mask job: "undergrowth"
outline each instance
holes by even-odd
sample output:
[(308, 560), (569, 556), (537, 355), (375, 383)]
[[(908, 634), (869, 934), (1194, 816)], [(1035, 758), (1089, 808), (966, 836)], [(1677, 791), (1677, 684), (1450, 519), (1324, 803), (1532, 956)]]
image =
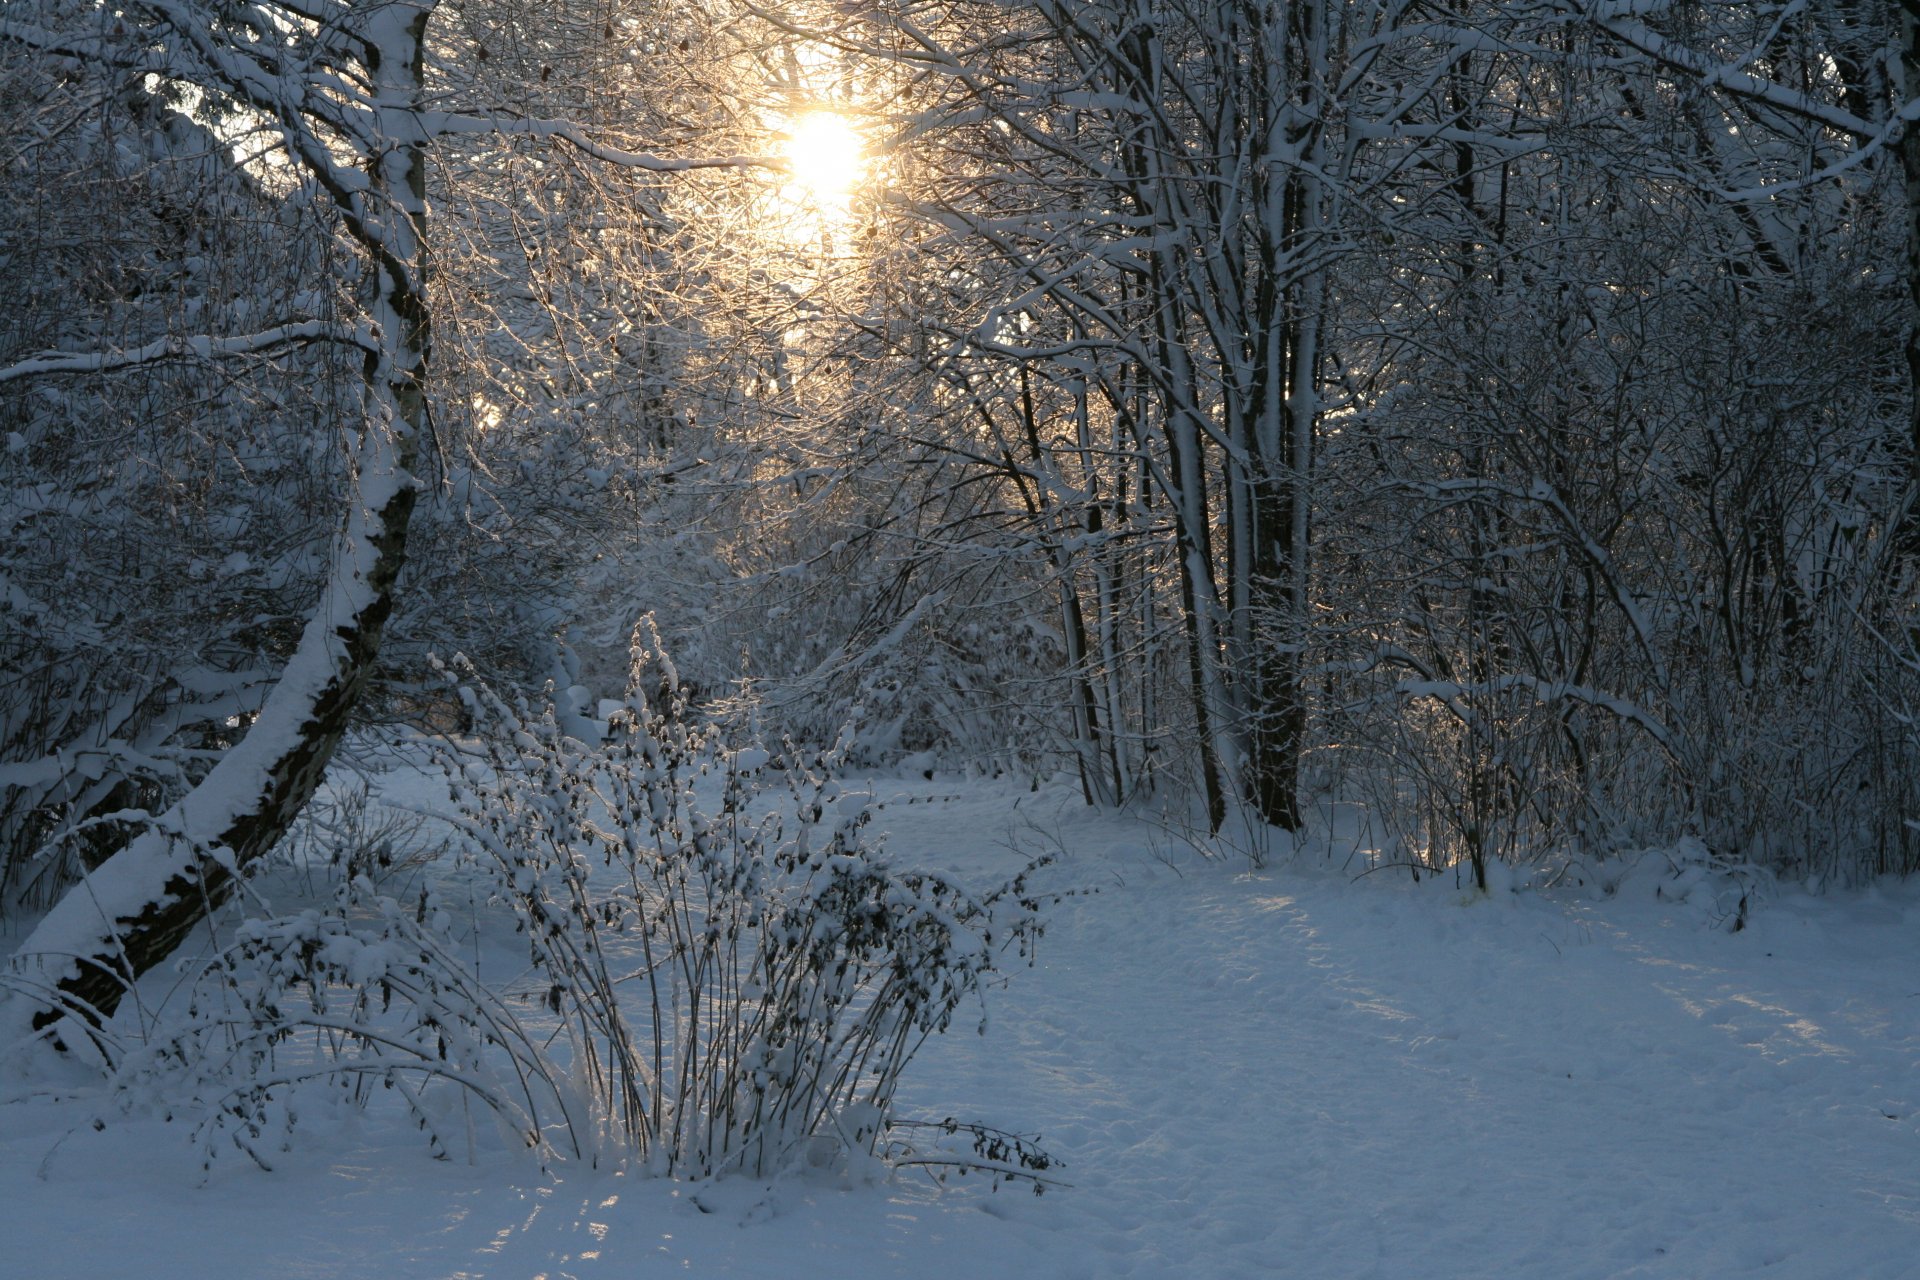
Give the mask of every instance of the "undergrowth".
[(162, 1025), (117, 1065), (113, 1089), (124, 1105), (194, 1103), (208, 1160), (228, 1142), (272, 1168), (314, 1096), (354, 1106), (394, 1095), (438, 1156), (475, 1150), (480, 1120), (545, 1158), (616, 1161), (674, 1176), (773, 1175), (796, 1167), (855, 1166), (871, 1161), (969, 1169), (1041, 1183), (1046, 1156), (991, 1129), (948, 1121), (925, 1129), (936, 1137), (971, 1136), (972, 1149), (913, 1143), (914, 1125), (894, 1120), (893, 1100), (903, 1072), (928, 1038), (947, 1029), (1008, 952), (1025, 957), (1040, 934), (1041, 899), (1027, 885), (1038, 864), (982, 895), (931, 872), (896, 868), (870, 836), (868, 799), (835, 779), (853, 734), (824, 751), (723, 739), (696, 723), (649, 623), (637, 628), (628, 694), (595, 745), (564, 735), (553, 708), (497, 694), (464, 669), (450, 674), (471, 717), (472, 734), (435, 744), (463, 864), (524, 944), (529, 970), (506, 990), (480, 981), (454, 936), (454, 918), (429, 884), (402, 902), (365, 873), (347, 874), (324, 906), (244, 924), (202, 972), (185, 1015)]

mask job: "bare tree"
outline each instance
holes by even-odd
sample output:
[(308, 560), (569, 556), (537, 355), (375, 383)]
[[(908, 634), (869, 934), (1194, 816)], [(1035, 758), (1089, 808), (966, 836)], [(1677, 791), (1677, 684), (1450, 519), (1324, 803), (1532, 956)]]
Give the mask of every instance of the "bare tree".
[(274, 316), (267, 327), (166, 337), (135, 347), (49, 351), (17, 359), (0, 371), (0, 383), (114, 372), (191, 354), (203, 360), (257, 354), (292, 342), (326, 340), (355, 348), (362, 366), (347, 459), (347, 497), (318, 597), (265, 695), (201, 778), (161, 812), (115, 814), (132, 832), (60, 900), (15, 953), (8, 1017), (44, 1030), (71, 1013), (87, 1023), (112, 1013), (133, 979), (167, 955), (230, 890), (236, 876), (275, 844), (313, 793), (372, 675), (395, 598), (429, 422), (428, 381), (433, 325), (427, 222), (428, 151), (436, 138), (510, 135), (558, 140), (605, 163), (658, 171), (737, 161), (669, 161), (598, 141), (572, 122), (507, 110), (483, 116), (444, 108), (431, 98), (429, 23), (436, 0), (267, 0), (238, 6), (173, 0), (136, 4), (117, 16), (52, 0), (29, 11), (14, 7), (0, 23), (0, 43), (30, 66), (160, 85), (197, 115), (270, 143), (250, 160), (265, 182), (309, 194), (328, 231), (330, 275), (314, 278), (313, 291), (338, 290), (352, 310), (336, 321), (308, 315)]

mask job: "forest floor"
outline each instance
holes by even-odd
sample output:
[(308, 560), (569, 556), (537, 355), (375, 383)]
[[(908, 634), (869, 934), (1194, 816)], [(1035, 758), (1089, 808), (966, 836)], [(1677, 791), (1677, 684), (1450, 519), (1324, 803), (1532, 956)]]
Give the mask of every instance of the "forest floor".
[(1913, 1277), (1920, 1274), (1920, 882), (1819, 895), (1777, 886), (1752, 900), (1739, 931), (1738, 885), (1676, 875), (1666, 853), (1541, 889), (1503, 884), (1489, 897), (1467, 892), (1450, 874), (1415, 884), (1399, 869), (1355, 878), (1358, 862), (1323, 847), (1259, 871), (1242, 858), (1207, 861), (1145, 820), (1085, 811), (1068, 792), (898, 778), (874, 783), (893, 853), (987, 884), (1050, 845), (1062, 851), (1048, 883), (1087, 891), (1057, 904), (1036, 961), (988, 993), (985, 1034), (965, 1015), (911, 1065), (898, 1109), (1039, 1134), (1066, 1184), (1044, 1194), (965, 1178), (941, 1188), (915, 1172), (689, 1184), (482, 1153), (476, 1163), (432, 1161), (414, 1133), (375, 1120), (302, 1134), (296, 1163), (269, 1175), (235, 1154), (206, 1171), (180, 1127), (133, 1116), (94, 1130), (87, 1102), (28, 1099), (0, 1107), (0, 1273), (32, 1280), (321, 1280), (642, 1280), (651, 1277), (1075, 1277), (1524, 1278)]

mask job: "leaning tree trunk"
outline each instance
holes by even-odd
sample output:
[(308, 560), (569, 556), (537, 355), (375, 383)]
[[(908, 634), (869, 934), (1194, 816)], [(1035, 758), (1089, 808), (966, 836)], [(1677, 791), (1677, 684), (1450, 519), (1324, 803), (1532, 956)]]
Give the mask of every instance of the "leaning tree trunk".
[(279, 120), (293, 154), (334, 200), (349, 234), (370, 261), (375, 291), (368, 308), (366, 379), (371, 412), (352, 456), (354, 498), (333, 551), (331, 571), (302, 637), (254, 723), (201, 782), (70, 890), (16, 951), (10, 985), (18, 995), (0, 1015), (0, 1044), (50, 1027), (69, 1015), (95, 1025), (113, 1013), (136, 979), (169, 956), (230, 892), (238, 875), (280, 841), (319, 785), (374, 667), (384, 626), (391, 612), (417, 485), (411, 474), (424, 422), (429, 332), (423, 277), (424, 159), (415, 117), (423, 74), (423, 39), (432, 4), (400, 1), (375, 8), (359, 37), (373, 93), (371, 143), (357, 173), (342, 167), (324, 143), (300, 127), (300, 108), (269, 90), (307, 87), (224, 76), (218, 52), (201, 45), (196, 66), (227, 91)]

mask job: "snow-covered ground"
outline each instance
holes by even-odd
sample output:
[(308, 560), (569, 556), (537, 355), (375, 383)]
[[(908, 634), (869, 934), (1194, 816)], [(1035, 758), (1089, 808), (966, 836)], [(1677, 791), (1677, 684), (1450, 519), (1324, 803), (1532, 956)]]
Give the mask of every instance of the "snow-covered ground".
[(1068, 1185), (1045, 1195), (963, 1179), (941, 1188), (910, 1172), (848, 1186), (833, 1178), (690, 1185), (483, 1154), (477, 1164), (432, 1161), (414, 1136), (370, 1121), (303, 1137), (300, 1165), (269, 1176), (236, 1155), (204, 1174), (180, 1127), (135, 1119), (92, 1130), (83, 1104), (29, 1100), (0, 1108), (0, 1275), (28, 1280), (370, 1278), (915, 1277), (1543, 1277), (1920, 1277), (1920, 883), (1816, 896), (1776, 889), (1735, 934), (1704, 890), (1676, 903), (1666, 859), (1654, 854), (1609, 897), (1591, 884), (1475, 897), (1446, 877), (1414, 886), (1398, 871), (1360, 878), (1318, 854), (1256, 873), (1242, 859), (1205, 863), (1143, 822), (1079, 809), (1064, 792), (918, 780), (877, 783), (895, 855), (994, 880), (1049, 840), (1065, 849), (1050, 883), (1093, 890), (1055, 906), (1037, 963), (990, 994), (987, 1034), (960, 1029), (923, 1050), (902, 1088), (901, 1111), (1040, 1133)]

